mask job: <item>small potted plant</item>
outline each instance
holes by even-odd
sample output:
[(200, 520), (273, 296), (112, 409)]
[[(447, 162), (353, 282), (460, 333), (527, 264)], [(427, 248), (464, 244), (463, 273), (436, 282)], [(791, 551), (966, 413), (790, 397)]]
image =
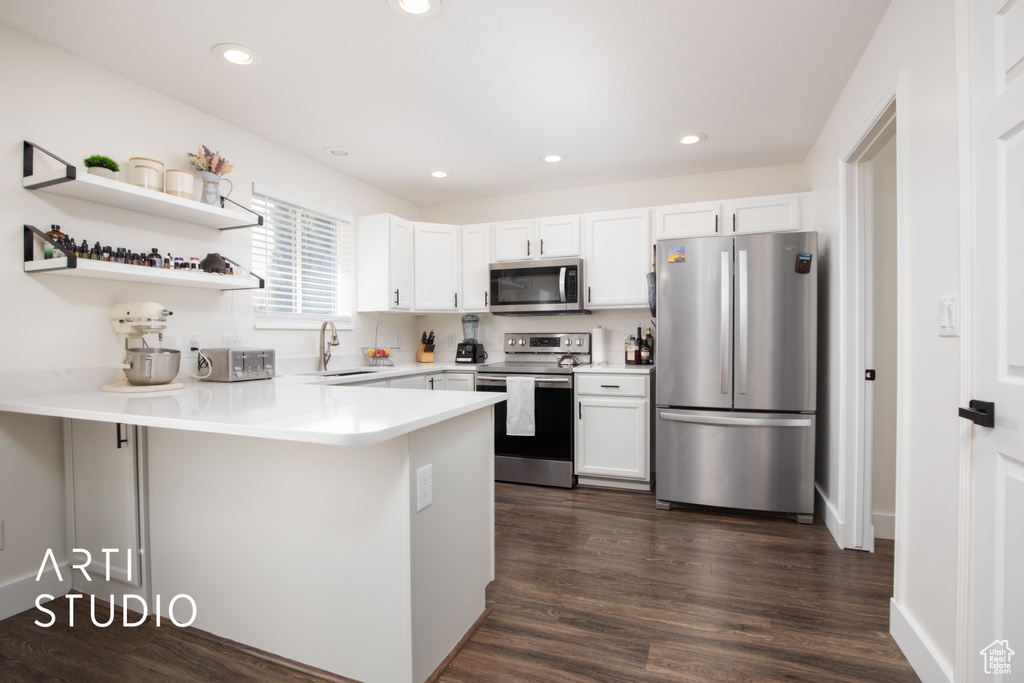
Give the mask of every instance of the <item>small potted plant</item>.
[(112, 159), (108, 157), (100, 155), (93, 155), (83, 160), (83, 164), (88, 168), (88, 173), (110, 179), (114, 179), (114, 174), (120, 170), (119, 165)]
[(220, 194), (220, 183), (223, 175), (233, 170), (233, 165), (228, 163), (227, 159), (221, 156), (219, 151), (213, 152), (206, 146), (201, 146), (196, 154), (187, 153), (190, 164), (200, 173), (202, 181), (202, 191), (200, 195), (200, 202), (214, 206), (223, 206)]

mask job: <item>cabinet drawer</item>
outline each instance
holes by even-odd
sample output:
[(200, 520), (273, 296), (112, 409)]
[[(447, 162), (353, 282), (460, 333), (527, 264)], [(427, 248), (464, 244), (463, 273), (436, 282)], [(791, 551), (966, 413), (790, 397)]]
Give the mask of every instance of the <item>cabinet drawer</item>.
[(581, 395), (606, 395), (647, 397), (647, 377), (642, 375), (609, 375), (577, 374), (575, 378), (577, 393)]

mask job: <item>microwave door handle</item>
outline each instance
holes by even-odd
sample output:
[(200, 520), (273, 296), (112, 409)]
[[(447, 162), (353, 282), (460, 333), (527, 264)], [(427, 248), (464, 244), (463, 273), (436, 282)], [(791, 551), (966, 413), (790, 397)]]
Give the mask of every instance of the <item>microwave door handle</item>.
[(566, 281), (567, 267), (563, 265), (560, 269), (559, 278), (559, 285), (560, 303), (566, 303)]

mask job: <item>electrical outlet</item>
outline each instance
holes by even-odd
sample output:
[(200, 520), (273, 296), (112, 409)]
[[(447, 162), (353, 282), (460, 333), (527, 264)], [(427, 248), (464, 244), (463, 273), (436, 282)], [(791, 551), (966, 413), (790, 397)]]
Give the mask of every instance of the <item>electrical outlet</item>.
[(416, 507), (417, 513), (432, 503), (432, 465), (426, 465), (416, 471), (417, 481)]
[(222, 335), (222, 346), (227, 348), (240, 347), (241, 345), (240, 339), (234, 335), (228, 335), (224, 334), (226, 335)]
[(192, 350), (194, 348), (201, 348), (201, 336), (196, 333), (186, 333), (182, 335), (184, 341), (184, 345), (182, 349), (182, 354), (184, 358), (197, 358), (198, 354), (197, 352)]

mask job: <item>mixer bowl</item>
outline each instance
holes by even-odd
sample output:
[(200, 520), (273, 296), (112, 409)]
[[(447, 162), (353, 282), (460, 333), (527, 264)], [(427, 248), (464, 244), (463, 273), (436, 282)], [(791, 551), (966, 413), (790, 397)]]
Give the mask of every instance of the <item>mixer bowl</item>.
[(178, 373), (180, 366), (181, 352), (175, 349), (153, 348), (131, 348), (126, 350), (125, 361), (125, 374), (132, 385), (159, 385), (171, 383)]

